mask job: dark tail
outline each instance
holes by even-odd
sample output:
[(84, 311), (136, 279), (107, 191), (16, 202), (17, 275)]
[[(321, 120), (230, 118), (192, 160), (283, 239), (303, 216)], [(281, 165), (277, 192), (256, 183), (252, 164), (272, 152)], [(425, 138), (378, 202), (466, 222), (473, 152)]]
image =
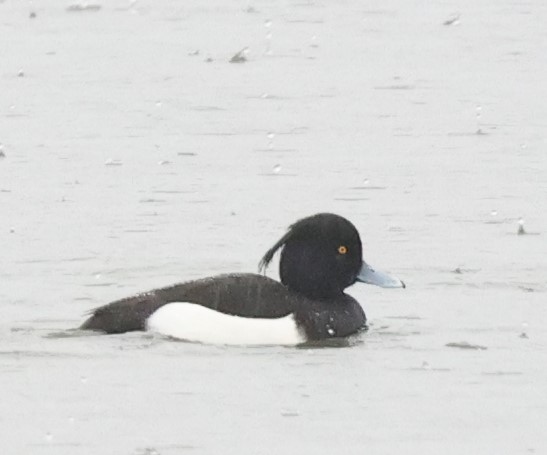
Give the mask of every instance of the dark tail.
[(131, 331), (146, 330), (146, 321), (153, 312), (166, 303), (166, 301), (160, 298), (155, 291), (153, 291), (119, 300), (93, 310), (90, 317), (81, 325), (80, 329), (99, 331), (109, 334), (123, 333)]

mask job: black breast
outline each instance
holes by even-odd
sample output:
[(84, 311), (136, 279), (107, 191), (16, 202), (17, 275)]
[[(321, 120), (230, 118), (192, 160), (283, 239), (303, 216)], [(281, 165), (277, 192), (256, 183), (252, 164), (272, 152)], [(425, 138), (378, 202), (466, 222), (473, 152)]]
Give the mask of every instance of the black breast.
[(302, 301), (295, 313), (295, 317), (298, 324), (304, 331), (309, 340), (318, 340), (336, 337), (345, 337), (355, 333), (366, 327), (366, 317), (364, 311), (360, 305), (355, 299), (348, 295), (343, 294), (336, 298), (323, 301), (317, 300), (313, 300)]

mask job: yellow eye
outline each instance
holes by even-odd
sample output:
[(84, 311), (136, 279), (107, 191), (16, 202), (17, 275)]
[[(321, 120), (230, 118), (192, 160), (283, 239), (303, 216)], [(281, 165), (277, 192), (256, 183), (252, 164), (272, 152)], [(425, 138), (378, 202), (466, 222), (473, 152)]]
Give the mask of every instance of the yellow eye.
[(338, 253), (343, 255), (347, 253), (347, 247), (342, 245), (338, 247)]

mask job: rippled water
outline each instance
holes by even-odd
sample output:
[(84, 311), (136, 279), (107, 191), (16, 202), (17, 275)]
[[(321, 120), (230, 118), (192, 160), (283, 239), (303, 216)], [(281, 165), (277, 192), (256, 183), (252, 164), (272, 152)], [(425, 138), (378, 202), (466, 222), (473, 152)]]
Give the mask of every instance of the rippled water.
[[(5, 453), (61, 454), (300, 453), (540, 454), (547, 450), (546, 294), (547, 106), (546, 74), (547, 6), (538, 0), (527, 2), (288, 1), (284, 2), (113, 1), (97, 4), (2, 0), (0, 4), (0, 208), (3, 215), (0, 222), (0, 445)], [(350, 218), (362, 231), (367, 261), (404, 279), (409, 288), (398, 292), (356, 285), (350, 292), (362, 302), (371, 322), (370, 331), (347, 345), (303, 348), (229, 348), (172, 342), (140, 334), (104, 337), (73, 332), (89, 309), (134, 292), (215, 273), (256, 270), (258, 260), (294, 219), (320, 211), (334, 211)], [(242, 63), (228, 61), (244, 48)], [(520, 217), (527, 235), (517, 235)]]

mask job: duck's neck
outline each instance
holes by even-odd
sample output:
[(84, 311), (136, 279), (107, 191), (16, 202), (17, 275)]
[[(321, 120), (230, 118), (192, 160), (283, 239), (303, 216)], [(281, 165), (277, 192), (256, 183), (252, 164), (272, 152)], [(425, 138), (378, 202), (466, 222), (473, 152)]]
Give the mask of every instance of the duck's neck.
[(309, 299), (314, 300), (318, 300), (322, 301), (327, 300), (337, 300), (342, 298), (346, 295), (342, 290), (323, 287), (319, 285), (315, 287), (311, 287), (305, 288), (297, 287), (287, 283), (283, 283), (290, 291), (303, 296)]

